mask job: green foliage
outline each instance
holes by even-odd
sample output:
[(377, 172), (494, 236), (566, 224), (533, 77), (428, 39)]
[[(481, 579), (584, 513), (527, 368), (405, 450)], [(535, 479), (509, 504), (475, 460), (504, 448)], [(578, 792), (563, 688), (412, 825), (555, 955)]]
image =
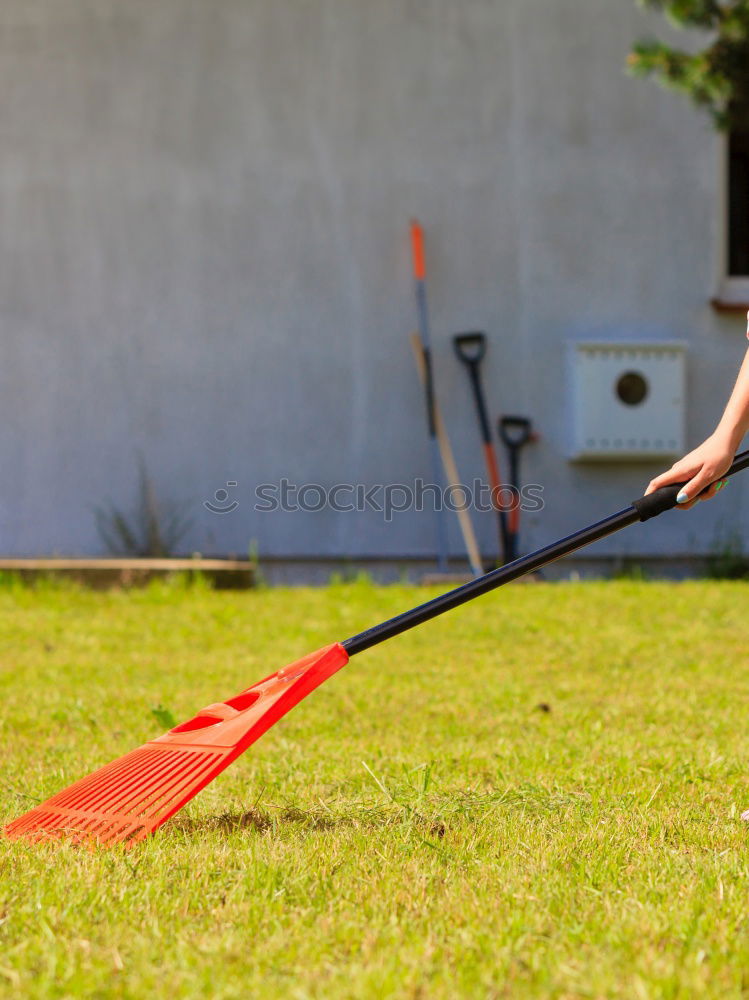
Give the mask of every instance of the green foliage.
[(253, 571), (254, 589), (265, 588), (269, 584), (261, 565), (259, 544), (256, 538), (252, 538), (249, 545), (247, 557)]
[(630, 562), (622, 559), (615, 567), (611, 579), (616, 580), (625, 581), (644, 582), (648, 580), (648, 574), (646, 569), (640, 564), (636, 562)]
[(160, 704), (151, 708), (151, 714), (162, 729), (169, 730), (173, 728), (177, 725), (177, 721), (170, 710)]
[(641, 6), (660, 11), (676, 26), (710, 32), (709, 44), (697, 52), (689, 52), (669, 46), (657, 40), (645, 40), (636, 45), (629, 57), (628, 64), (632, 74), (639, 76), (653, 76), (664, 85), (685, 94), (698, 106), (708, 111), (719, 130), (749, 129), (749, 0), (727, 0), (721, 4), (714, 0), (639, 0)]
[[(749, 689), (744, 663), (749, 642), (749, 584), (705, 582), (513, 585), (360, 656), (289, 714), (149, 841), (128, 850), (105, 851), (0, 841), (0, 997), (16, 1000), (207, 1000), (455, 1000), (459, 998), (606, 1000), (737, 1000), (749, 991), (747, 827), (739, 815), (749, 804), (749, 731), (740, 717)], [(130, 591), (0, 589), (0, 743), (0, 825), (90, 771), (159, 734), (149, 706), (164, 705), (180, 721), (314, 648), (398, 613), (426, 596), (424, 589), (361, 582), (331, 589), (293, 588), (236, 593), (156, 586)]]

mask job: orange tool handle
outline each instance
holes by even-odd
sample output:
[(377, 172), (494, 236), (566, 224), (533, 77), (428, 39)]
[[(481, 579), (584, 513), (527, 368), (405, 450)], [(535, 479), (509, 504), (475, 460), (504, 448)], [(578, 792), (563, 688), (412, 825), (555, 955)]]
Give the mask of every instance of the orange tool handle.
[(413, 219), (411, 222), (411, 234), (413, 257), (414, 276), (417, 281), (424, 281), (426, 277), (424, 242), (423, 231), (421, 226), (417, 220)]
[(490, 482), (489, 483), (492, 493), (492, 502), (498, 509), (502, 509), (499, 500), (500, 492), (502, 487), (496, 453), (492, 443), (485, 443), (483, 447), (486, 465)]

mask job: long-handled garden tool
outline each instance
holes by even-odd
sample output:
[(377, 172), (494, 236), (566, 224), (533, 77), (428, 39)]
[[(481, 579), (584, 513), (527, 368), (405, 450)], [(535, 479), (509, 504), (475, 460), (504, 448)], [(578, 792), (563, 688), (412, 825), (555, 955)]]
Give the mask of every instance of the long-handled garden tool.
[(477, 413), (491, 495), (492, 503), (497, 510), (498, 520), (500, 555), (499, 563), (508, 562), (510, 558), (510, 548), (508, 514), (503, 502), (499, 463), (493, 442), (480, 369), (481, 363), (485, 355), (487, 343), (485, 334), (481, 332), (470, 332), (454, 335), (453, 341), (456, 354), (459, 359), (466, 367), (469, 375)]
[(519, 553), (518, 545), (521, 507), (520, 454), (525, 446), (536, 439), (531, 420), (526, 417), (503, 415), (498, 422), (498, 433), (508, 453), (510, 485), (513, 493), (513, 502), (509, 512), (508, 523), (509, 561), (516, 559)]
[(425, 373), (424, 382), (433, 484), (440, 492), (435, 504), (437, 540), (437, 567), (442, 574), (448, 571), (448, 542), (446, 516), (435, 410), (435, 392), (433, 372), (430, 325), (426, 293), (426, 266), (423, 231), (419, 222), (414, 219), (411, 223), (411, 234), (414, 280), (419, 322), (419, 334), (422, 346)]
[[(594, 524), (339, 643), (325, 647), (275, 673), (227, 701), (212, 704), (172, 730), (66, 788), (5, 827), (5, 837), (41, 840), (68, 837), (76, 841), (92, 840), (107, 844), (142, 840), (173, 815), (295, 705), (348, 662), (349, 658), (638, 521), (645, 521), (675, 506), (681, 484), (664, 487)], [(749, 450), (738, 456), (726, 476), (749, 467)]]
[[(449, 437), (438, 404), (435, 399), (434, 406), (435, 428), (448, 487), (458, 489), (463, 487), (458, 471)], [(470, 566), (475, 577), (484, 574), (480, 553), (469, 511), (466, 506), (459, 505), (456, 511)], [(422, 385), (426, 384), (426, 365), (421, 340), (418, 334), (413, 333), (411, 340), (413, 354)]]

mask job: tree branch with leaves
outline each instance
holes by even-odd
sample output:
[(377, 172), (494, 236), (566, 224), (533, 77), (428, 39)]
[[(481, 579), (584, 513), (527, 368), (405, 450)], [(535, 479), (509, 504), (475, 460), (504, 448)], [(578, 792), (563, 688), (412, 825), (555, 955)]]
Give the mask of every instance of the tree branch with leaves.
[(635, 46), (628, 59), (629, 70), (636, 76), (652, 76), (665, 86), (685, 94), (699, 107), (707, 111), (718, 129), (749, 131), (749, 0), (638, 0), (640, 6), (662, 12), (672, 23), (680, 27), (697, 29), (709, 34), (709, 44), (695, 53), (671, 47), (657, 40), (643, 40)]

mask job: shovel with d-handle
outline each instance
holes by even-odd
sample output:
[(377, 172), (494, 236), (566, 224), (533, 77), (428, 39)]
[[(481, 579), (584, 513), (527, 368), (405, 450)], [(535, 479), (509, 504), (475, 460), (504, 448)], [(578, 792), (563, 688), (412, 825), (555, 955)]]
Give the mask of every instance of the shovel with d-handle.
[(498, 422), (499, 435), (507, 450), (508, 455), (510, 482), (513, 494), (513, 500), (508, 519), (508, 536), (509, 548), (508, 559), (511, 561), (517, 558), (521, 504), (520, 453), (526, 445), (536, 439), (531, 420), (525, 417), (506, 415), (500, 418)]
[(502, 486), (497, 455), (492, 439), (491, 430), (480, 371), (480, 366), (486, 352), (487, 341), (485, 333), (476, 331), (454, 335), (453, 342), (456, 354), (459, 359), (467, 368), (476, 407), (492, 501), (498, 516), (498, 533), (500, 550), (499, 563), (507, 563), (510, 558), (510, 543), (507, 513), (502, 502)]
[[(638, 521), (645, 521), (675, 507), (677, 495), (685, 483), (663, 487), (650, 495), (638, 499), (621, 510), (554, 543), (340, 642), (316, 651), (265, 678), (230, 699), (207, 706), (190, 719), (64, 789), (7, 825), (3, 832), (7, 838), (44, 841), (68, 838), (75, 842), (122, 843), (130, 845), (145, 838), (191, 800), (287, 712), (360, 653)], [(736, 457), (726, 477), (749, 467), (749, 450)]]

